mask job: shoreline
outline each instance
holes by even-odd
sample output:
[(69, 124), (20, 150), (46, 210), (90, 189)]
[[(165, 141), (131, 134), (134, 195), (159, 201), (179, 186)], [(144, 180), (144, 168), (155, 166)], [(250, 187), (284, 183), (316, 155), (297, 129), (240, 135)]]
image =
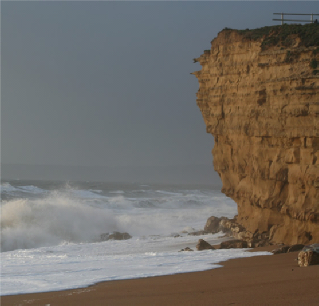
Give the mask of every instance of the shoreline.
[[(213, 305), (269, 305), (307, 305), (318, 305), (319, 295), (318, 285), (319, 277), (319, 265), (300, 268), (297, 263), (296, 259), (298, 252), (284, 254), (259, 256), (233, 259), (219, 263), (224, 267), (203, 271), (125, 280), (105, 281), (83, 288), (49, 292), (1, 296), (1, 305), (134, 305)], [(275, 246), (251, 249), (252, 252), (271, 251)]]

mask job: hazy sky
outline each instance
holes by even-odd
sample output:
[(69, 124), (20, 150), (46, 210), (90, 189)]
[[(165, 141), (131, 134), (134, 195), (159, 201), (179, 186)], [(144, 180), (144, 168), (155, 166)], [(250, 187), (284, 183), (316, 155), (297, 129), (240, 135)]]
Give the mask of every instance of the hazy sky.
[(210, 49), (210, 41), (225, 27), (240, 29), (261, 27), (280, 23), (272, 21), (274, 12), (319, 13), (319, 2), (239, 2), (113, 2), (101, 1), (1, 2), (1, 146), (2, 163), (99, 166), (198, 165), (212, 165), (211, 150), (213, 146), (213, 137), (206, 133), (201, 114), (196, 104), (197, 79), (190, 73), (201, 68), (198, 63), (194, 64), (192, 59), (201, 55), (205, 49)]

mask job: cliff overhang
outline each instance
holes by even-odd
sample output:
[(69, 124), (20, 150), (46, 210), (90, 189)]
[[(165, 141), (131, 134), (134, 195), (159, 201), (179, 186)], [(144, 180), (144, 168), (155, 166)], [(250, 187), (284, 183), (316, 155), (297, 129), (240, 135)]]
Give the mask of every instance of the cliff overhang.
[(221, 178), (223, 185), (222, 192), (236, 201), (238, 208), (238, 222), (252, 233), (267, 233), (272, 241), (279, 243), (312, 243), (319, 240), (319, 24), (289, 25), (269, 27), (252, 30), (239, 30), (223, 29), (211, 43), (211, 49), (193, 60), (200, 63), (202, 69), (193, 73), (199, 81), (199, 89), (197, 93), (197, 104), (201, 111), (206, 125), (206, 131), (214, 136), (215, 144), (212, 151), (214, 168)]

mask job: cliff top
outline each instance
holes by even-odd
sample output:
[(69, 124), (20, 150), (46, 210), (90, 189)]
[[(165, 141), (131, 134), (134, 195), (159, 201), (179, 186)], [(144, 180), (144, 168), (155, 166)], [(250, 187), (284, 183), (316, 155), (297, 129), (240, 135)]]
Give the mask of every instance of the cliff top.
[(314, 46), (319, 46), (319, 23), (311, 23), (303, 25), (297, 24), (288, 24), (273, 26), (267, 26), (260, 28), (254, 29), (236, 30), (228, 28), (223, 29), (220, 33), (229, 34), (226, 32), (236, 32), (244, 37), (244, 39), (251, 40), (262, 40), (262, 45), (261, 43), (262, 51), (274, 46), (289, 47), (295, 42), (292, 38), (298, 36), (300, 40), (299, 46), (303, 46), (307, 47)]

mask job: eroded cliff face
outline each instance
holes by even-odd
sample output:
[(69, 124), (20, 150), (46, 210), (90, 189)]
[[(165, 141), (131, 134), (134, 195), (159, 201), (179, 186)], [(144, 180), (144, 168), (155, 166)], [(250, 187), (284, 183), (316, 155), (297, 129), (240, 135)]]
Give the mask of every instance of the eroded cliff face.
[(197, 96), (197, 103), (202, 113), (208, 132), (214, 136), (215, 140), (213, 151), (214, 168), (220, 175), (223, 185), (222, 191), (238, 203), (238, 222), (252, 233), (268, 233), (272, 241), (291, 244), (302, 243), (319, 242), (319, 74), (316, 69), (316, 64), (319, 59), (319, 48), (301, 46), (299, 35), (291, 35), (288, 47), (278, 44), (263, 50), (262, 43), (265, 37), (254, 40), (246, 38), (236, 30), (224, 30), (212, 41), (211, 49), (196, 59), (202, 66), (201, 70), (193, 73), (199, 80), (199, 89)]

